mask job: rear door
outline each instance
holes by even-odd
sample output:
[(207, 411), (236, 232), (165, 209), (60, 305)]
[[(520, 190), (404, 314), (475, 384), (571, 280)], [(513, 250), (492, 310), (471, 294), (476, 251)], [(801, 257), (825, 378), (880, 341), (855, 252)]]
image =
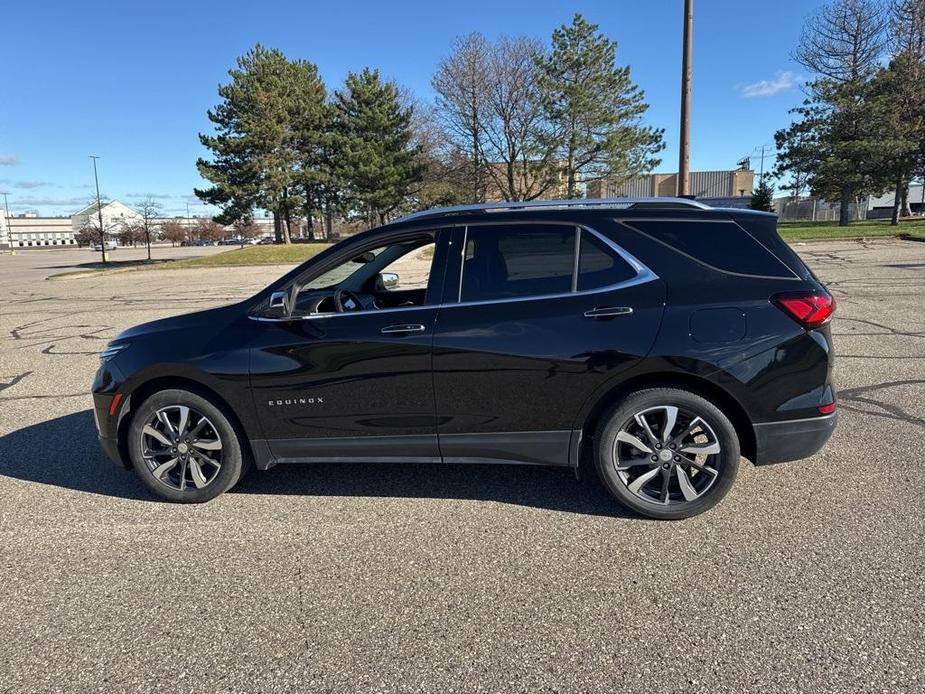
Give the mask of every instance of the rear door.
[(473, 225), (455, 230), (447, 271), (446, 289), (434, 336), (434, 381), (440, 450), (446, 463), (462, 458), (566, 465), (577, 442), (576, 417), (583, 404), (599, 388), (629, 370), (648, 352), (656, 336), (664, 302), (664, 287), (659, 279), (637, 260), (595, 231), (572, 224), (524, 223)]

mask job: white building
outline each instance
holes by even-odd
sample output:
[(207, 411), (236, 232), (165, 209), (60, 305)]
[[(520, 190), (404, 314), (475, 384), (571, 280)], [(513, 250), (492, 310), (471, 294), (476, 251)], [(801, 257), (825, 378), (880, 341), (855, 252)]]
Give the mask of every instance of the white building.
[[(140, 221), (141, 217), (138, 213), (119, 201), (115, 200), (108, 202), (103, 202), (99, 210), (102, 215), (103, 230), (108, 237), (117, 236), (128, 224)], [(96, 201), (70, 216), (72, 230), (75, 234), (88, 227), (98, 228), (100, 215)]]
[(4, 211), (0, 210), (0, 247), (23, 248), (21, 247), (76, 245), (70, 217), (40, 217), (31, 213), (6, 218)]
[[(42, 217), (34, 213), (23, 213), (7, 218), (0, 204), (0, 249), (59, 246), (77, 246), (76, 234), (88, 227), (95, 229), (99, 226), (99, 214), (95, 202), (67, 217)], [(141, 221), (141, 216), (134, 210), (119, 201), (111, 201), (102, 203), (103, 228), (108, 239), (116, 240), (128, 224)], [(158, 229), (167, 222), (178, 223), (186, 227), (191, 238), (195, 236), (196, 225), (204, 218), (199, 216), (187, 217), (176, 216), (151, 219), (153, 228)], [(272, 219), (258, 218), (253, 221), (260, 228), (262, 236), (273, 236)], [(234, 235), (233, 227), (226, 227), (229, 236)]]

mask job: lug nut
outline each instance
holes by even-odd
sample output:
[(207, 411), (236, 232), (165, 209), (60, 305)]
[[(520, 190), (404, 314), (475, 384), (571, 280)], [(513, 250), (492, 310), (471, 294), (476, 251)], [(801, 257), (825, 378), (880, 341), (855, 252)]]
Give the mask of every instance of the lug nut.
[(676, 456), (678, 455), (674, 456), (674, 460), (677, 462), (678, 461), (680, 461), (680, 456)]
[(656, 443), (655, 448), (657, 449), (661, 449), (662, 447), (660, 443)]
[(658, 460), (658, 456), (654, 455), (650, 457), (653, 462), (657, 462)]
[(677, 447), (676, 446), (675, 444), (670, 444), (669, 448), (673, 450)]

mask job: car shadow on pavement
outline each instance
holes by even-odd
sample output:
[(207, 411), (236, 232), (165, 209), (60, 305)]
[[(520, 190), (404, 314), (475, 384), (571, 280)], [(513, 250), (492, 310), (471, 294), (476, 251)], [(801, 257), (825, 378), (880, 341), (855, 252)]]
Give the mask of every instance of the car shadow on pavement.
[(92, 413), (89, 409), (29, 426), (0, 436), (0, 475), (79, 491), (137, 500), (153, 500), (153, 498), (131, 473), (110, 461), (99, 446)]
[[(570, 469), (529, 466), (373, 463), (369, 464), (324, 464), (282, 465), (265, 472), (253, 471), (233, 489), (231, 493), (312, 496), (347, 496), (381, 498), (422, 498), (488, 501), (574, 513), (614, 517), (637, 517), (613, 501), (588, 469), (578, 481)], [(61, 487), (66, 489), (134, 500), (156, 501), (132, 473), (111, 462), (99, 447), (92, 411), (85, 410), (22, 428), (0, 437), (0, 476)]]
[(490, 465), (371, 463), (367, 464), (290, 464), (277, 466), (265, 472), (254, 472), (239, 483), (231, 493), (282, 495), (325, 496), (348, 496), (378, 498), (416, 498), (488, 501), (571, 513), (622, 518), (640, 518), (614, 501), (597, 480), (592, 470), (584, 470), (580, 480), (576, 480), (572, 469), (521, 465)]

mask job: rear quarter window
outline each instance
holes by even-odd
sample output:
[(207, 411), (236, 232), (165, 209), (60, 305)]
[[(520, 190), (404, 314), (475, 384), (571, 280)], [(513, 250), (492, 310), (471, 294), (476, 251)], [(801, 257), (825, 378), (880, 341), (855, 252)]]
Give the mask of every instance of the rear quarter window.
[(582, 291), (592, 290), (613, 285), (632, 279), (637, 273), (633, 267), (593, 234), (582, 229), (580, 242), (577, 290)]
[(765, 277), (794, 278), (794, 273), (770, 251), (734, 222), (712, 222), (677, 220), (633, 220), (625, 222), (630, 227), (698, 262), (727, 273)]

